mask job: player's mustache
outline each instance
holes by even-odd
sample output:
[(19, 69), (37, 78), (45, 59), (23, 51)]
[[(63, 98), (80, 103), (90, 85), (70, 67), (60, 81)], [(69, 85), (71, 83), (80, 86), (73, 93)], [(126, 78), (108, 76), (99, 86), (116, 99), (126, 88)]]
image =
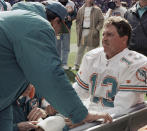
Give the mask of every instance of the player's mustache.
[(103, 40), (102, 43), (102, 44), (109, 45), (109, 42), (107, 40)]

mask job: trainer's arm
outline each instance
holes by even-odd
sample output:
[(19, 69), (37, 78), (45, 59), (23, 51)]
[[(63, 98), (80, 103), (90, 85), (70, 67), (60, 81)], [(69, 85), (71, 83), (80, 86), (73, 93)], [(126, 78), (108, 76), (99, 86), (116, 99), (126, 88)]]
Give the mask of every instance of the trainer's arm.
[(36, 91), (46, 98), (49, 102), (57, 111), (61, 113), (65, 116), (69, 118), (75, 123), (82, 121), (88, 114), (87, 110), (84, 106), (72, 87), (64, 71), (61, 67), (61, 62), (57, 53), (56, 49), (56, 45), (55, 34), (52, 28), (50, 28), (47, 26), (41, 25), (43, 26), (39, 27), (35, 30), (25, 35), (22, 42), (24, 42), (23, 44), (17, 43), (15, 49), (16, 58), (19, 65), (23, 71), (26, 78), (29, 81), (36, 87)]

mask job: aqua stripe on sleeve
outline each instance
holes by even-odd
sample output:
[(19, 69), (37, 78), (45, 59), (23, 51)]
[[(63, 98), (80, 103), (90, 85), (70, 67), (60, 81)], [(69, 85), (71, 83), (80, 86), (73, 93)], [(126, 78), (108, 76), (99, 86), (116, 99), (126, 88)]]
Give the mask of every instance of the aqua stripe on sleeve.
[(133, 85), (120, 85), (119, 90), (122, 91), (129, 91), (142, 92), (147, 92), (147, 86)]
[(84, 82), (81, 80), (79, 75), (77, 74), (75, 79), (76, 79), (77, 82), (80, 87), (84, 89), (89, 90), (89, 85)]

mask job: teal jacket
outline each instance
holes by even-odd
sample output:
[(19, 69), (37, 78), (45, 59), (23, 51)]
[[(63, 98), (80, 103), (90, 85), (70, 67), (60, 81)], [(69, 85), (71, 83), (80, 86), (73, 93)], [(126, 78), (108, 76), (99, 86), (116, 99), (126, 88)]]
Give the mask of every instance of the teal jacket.
[(12, 11), (9, 11), (0, 13), (0, 90), (1, 88), (0, 97), (0, 111), (4, 109), (13, 103), (22, 93), (30, 82), (36, 87), (36, 92), (39, 92), (40, 95), (45, 97), (48, 102), (59, 112), (65, 116), (70, 118), (75, 123), (79, 122), (85, 118), (88, 112), (77, 95), (75, 91), (72, 87), (64, 71), (61, 67), (61, 62), (56, 50), (56, 40), (55, 33), (51, 25), (46, 18), (45, 10), (42, 4), (35, 2), (21, 2), (14, 5)]

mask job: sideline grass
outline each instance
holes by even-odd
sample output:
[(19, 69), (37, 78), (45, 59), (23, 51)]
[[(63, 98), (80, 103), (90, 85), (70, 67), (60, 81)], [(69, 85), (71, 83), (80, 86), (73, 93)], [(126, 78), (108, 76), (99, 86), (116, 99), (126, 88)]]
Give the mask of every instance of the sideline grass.
[(144, 99), (145, 97), (145, 101), (147, 101), (147, 96), (145, 95)]
[(73, 67), (74, 65), (75, 58), (76, 56), (76, 52), (73, 52), (69, 54), (68, 63), (69, 68), (70, 67)]
[(70, 37), (71, 35), (70, 40), (70, 44), (76, 44), (77, 42), (76, 29), (76, 23), (74, 19), (71, 29), (71, 33)]

